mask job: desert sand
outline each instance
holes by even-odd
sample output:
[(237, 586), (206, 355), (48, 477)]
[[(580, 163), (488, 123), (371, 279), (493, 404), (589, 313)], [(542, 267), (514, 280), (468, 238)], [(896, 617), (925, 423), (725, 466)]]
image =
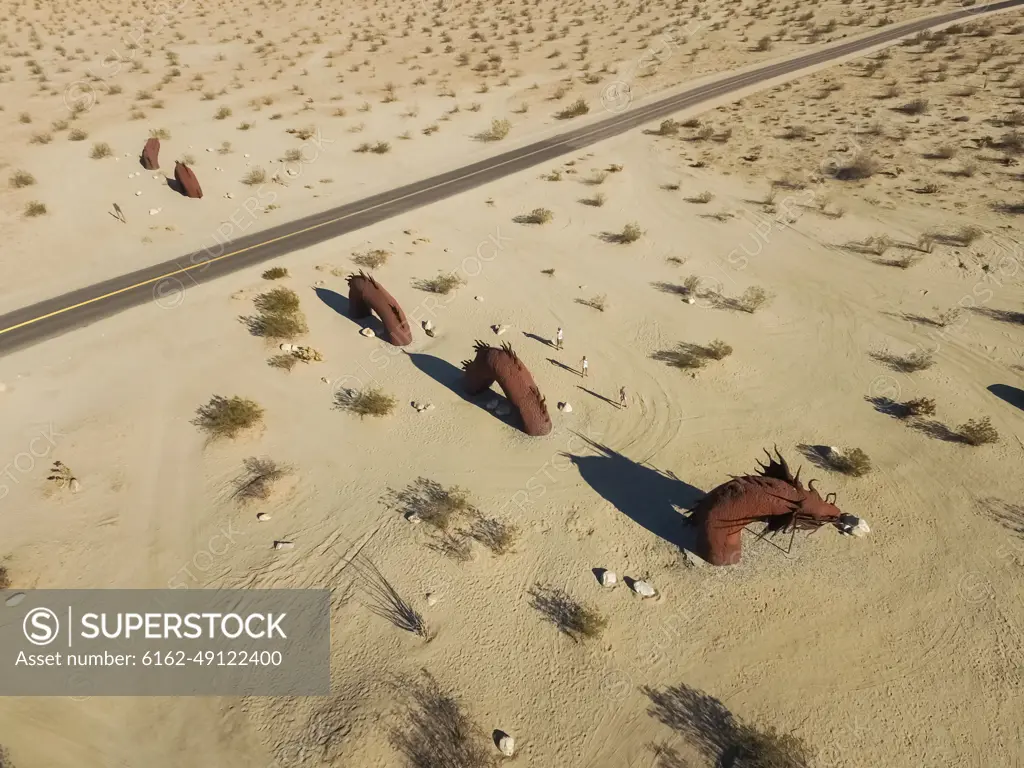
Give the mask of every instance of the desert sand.
[[(1022, 280), (1019, 68), (1024, 29), (1009, 13), (804, 77), (707, 112), (682, 113), (575, 155), (207, 285), (197, 285), (2, 359), (0, 559), (13, 588), (332, 588), (332, 695), (326, 699), (0, 699), (0, 740), (11, 766), (408, 766), (392, 738), (406, 721), (394, 677), (429, 670), (479, 728), (486, 755), (492, 730), (515, 735), (519, 765), (591, 767), (713, 765), (718, 756), (682, 692), (706, 694), (743, 721), (801, 737), (819, 766), (1019, 766), (1024, 622), (1022, 480)], [(4, 169), (36, 180), (1, 194), (5, 228), (3, 311), (200, 247), (221, 233), (249, 232), (467, 162), (566, 127), (553, 113), (583, 97), (597, 118), (603, 88), (632, 67), (668, 24), (684, 25), (693, 8), (617, 5), (284, 7), (186, 6), (127, 48), (121, 37), (153, 17), (140, 8), (12, 7), (5, 12)], [(834, 528), (765, 540), (750, 526), (739, 566), (714, 568), (679, 550), (682, 510), (732, 475), (749, 473), (772, 445), (872, 529), (867, 538), (842, 537)], [(795, 3), (697, 7), (702, 29), (643, 80), (659, 91), (894, 22), (955, 5), (821, 4), (807, 21)], [(535, 439), (460, 392), (461, 367), (477, 340), (512, 344), (547, 399), (554, 430)], [(517, 529), (508, 552), (408, 521), (395, 497), (422, 479), (463, 489), (481, 515)], [(396, 349), (345, 315), (346, 279), (384, 251), (372, 273), (400, 302), (413, 327), (413, 343)], [(308, 328), (293, 340), (320, 351), (324, 360), (275, 369), (278, 342), (253, 334), (254, 299), (279, 286), (295, 291)], [(370, 561), (421, 615), (430, 641), (373, 614), (355, 566)], [(213, 395), (247, 397), (265, 409), (259, 425), (213, 442), (192, 421)], [(536, 605), (560, 589), (605, 620), (595, 637), (569, 637)], [(266, 497), (243, 505), (230, 496), (246, 459), (264, 456), (290, 468)], [(337, 405), (339, 394), (376, 388), (396, 400), (389, 415), (360, 417)], [(199, 201), (173, 195), (163, 178), (188, 153), (206, 195)], [(72, 120), (62, 94), (89, 69), (102, 76), (91, 105)], [(146, 137), (164, 128), (160, 179), (136, 162)], [(859, 477), (829, 459), (825, 446), (869, 457)], [(995, 441), (972, 446), (960, 425), (988, 419)], [(74, 470), (77, 493), (46, 479), (55, 460)], [(263, 189), (259, 211), (227, 226), (242, 201)], [(907, 418), (898, 404), (931, 398), (935, 412)], [(444, 295), (423, 288), (445, 273), (462, 283)], [(114, 76), (101, 63), (111, 46), (128, 60)], [(642, 600), (622, 578), (649, 581), (658, 597)], [(510, 120), (507, 138), (480, 141), (494, 120)], [(621, 583), (603, 588), (593, 569), (614, 570)], [(732, 350), (716, 360), (704, 353), (717, 339)], [(249, 187), (241, 180), (258, 166), (268, 178)], [(97, 142), (110, 144), (111, 157), (89, 158)], [(23, 216), (29, 201), (45, 203), (46, 214)], [(556, 327), (565, 329), (564, 350), (552, 349)], [(305, 141), (284, 131), (313, 126)], [(353, 151), (387, 141), (388, 152)], [(127, 223), (107, 214), (116, 201)]]

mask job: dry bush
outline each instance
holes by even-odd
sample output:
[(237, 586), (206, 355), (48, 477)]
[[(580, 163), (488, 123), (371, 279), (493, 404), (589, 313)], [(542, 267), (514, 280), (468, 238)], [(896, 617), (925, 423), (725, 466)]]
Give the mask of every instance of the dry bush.
[(243, 504), (268, 499), (272, 493), (274, 484), (294, 470), (288, 465), (281, 465), (269, 458), (248, 457), (243, 461), (244, 473), (234, 481), (234, 490), (230, 498)]
[(20, 170), (13, 173), (9, 180), (9, 186), (16, 189), (34, 185), (36, 181), (35, 177), (31, 174), (22, 170)]
[(394, 411), (398, 401), (378, 387), (371, 387), (363, 390), (346, 389), (339, 391), (335, 397), (335, 407), (358, 415), (362, 418), (366, 416), (381, 417), (388, 415)]
[(541, 273), (546, 275), (549, 276), (554, 276), (556, 271), (554, 268), (550, 268), (542, 270), (541, 269)]
[(424, 670), (419, 678), (401, 679), (395, 684), (396, 691), (405, 699), (406, 721), (392, 729), (390, 739), (392, 746), (402, 755), (405, 768), (492, 768), (497, 763), (482, 731), (463, 711), (457, 698), (442, 689), (433, 677)]
[(587, 299), (575, 299), (576, 303), (593, 308), (604, 313), (608, 305), (607, 295), (603, 294), (599, 294)]
[(560, 120), (570, 119), (575, 117), (584, 115), (589, 112), (589, 106), (585, 99), (581, 97), (571, 104), (555, 114), (555, 117)]
[(87, 132), (81, 129), (77, 128), (70, 131), (67, 138), (71, 141), (80, 141), (85, 140), (88, 136)]
[(171, 134), (167, 129), (161, 128), (159, 129), (155, 129), (150, 131), (150, 137), (155, 138), (161, 140), (171, 140)]
[(637, 241), (642, 237), (643, 232), (638, 223), (634, 222), (624, 226), (621, 232), (615, 233), (607, 232), (602, 234), (602, 239), (607, 242), (621, 244), (629, 244)]
[(391, 255), (389, 251), (381, 249), (374, 249), (361, 253), (357, 253), (352, 260), (357, 266), (373, 269), (379, 268), (385, 264)]
[(49, 144), (52, 140), (51, 134), (43, 132), (45, 133), (34, 133), (30, 139), (30, 143), (35, 144), (39, 144), (44, 145)]
[(767, 306), (773, 297), (764, 289), (759, 286), (752, 286), (747, 288), (737, 301), (738, 307), (743, 311), (752, 314), (762, 307)]
[(479, 139), (485, 141), (499, 141), (507, 137), (511, 129), (511, 124), (509, 120), (505, 119), (493, 119), (490, 128), (486, 131), (477, 135)]
[(732, 347), (720, 339), (716, 339), (709, 344), (702, 348), (707, 357), (716, 360), (721, 360), (733, 353)]
[(290, 371), (299, 363), (299, 358), (293, 354), (284, 353), (273, 356), (266, 361), (270, 367), (286, 371)]
[[(9, 572), (6, 566), (0, 565), (0, 590), (6, 590), (11, 588), (12, 583)], [(0, 768), (1, 768), (7, 764), (3, 762), (3, 749), (0, 747)]]
[(581, 203), (592, 207), (602, 207), (605, 203), (607, 199), (605, 194), (599, 192), (589, 198), (584, 198), (580, 200)]
[(732, 347), (723, 341), (718, 339), (705, 346), (686, 342), (680, 342), (675, 349), (655, 352), (652, 357), (673, 367), (690, 370), (700, 369), (706, 366), (709, 360), (721, 360), (733, 353)]
[(528, 214), (519, 215), (514, 218), (515, 223), (528, 224), (544, 224), (550, 222), (553, 218), (553, 212), (545, 208), (536, 208)]
[(388, 580), (368, 557), (357, 554), (350, 563), (363, 590), (369, 599), (367, 606), (374, 614), (386, 619), (394, 626), (404, 631), (410, 632), (428, 641), (432, 639), (428, 631), (427, 625), (421, 614), (401, 596)]
[(956, 428), (956, 435), (964, 442), (973, 446), (978, 446), (998, 442), (999, 438), (998, 430), (992, 425), (989, 417), (985, 417), (981, 419), (972, 419)]
[(562, 589), (551, 585), (542, 585), (538, 583), (530, 591), (531, 607), (540, 612), (544, 618), (554, 624), (558, 630), (578, 642), (582, 639), (592, 639), (600, 636), (607, 624), (607, 620), (594, 609), (575, 599)]
[(420, 280), (416, 282), (415, 287), (428, 292), (445, 295), (458, 288), (466, 284), (465, 279), (453, 272), (437, 276), (428, 280)]
[(26, 217), (36, 217), (44, 215), (48, 212), (46, 205), (38, 201), (31, 201), (26, 204), (23, 214)]
[(223, 106), (218, 109), (214, 116), (214, 119), (218, 120), (222, 120), (232, 115), (232, 111), (228, 106)]
[(388, 492), (387, 501), (407, 519), (412, 519), (424, 522), (440, 531), (448, 531), (456, 520), (462, 518), (480, 519), (479, 513), (469, 500), (468, 491), (457, 486), (446, 488), (437, 482), (420, 476), (416, 481), (403, 490)]
[(105, 142), (101, 142), (93, 145), (89, 156), (93, 159), (102, 159), (113, 155), (113, 151), (109, 144)]
[(251, 186), (262, 184), (266, 181), (267, 177), (266, 171), (261, 167), (257, 166), (249, 170), (242, 180), (242, 183)]
[(279, 267), (273, 267), (264, 271), (261, 276), (266, 280), (274, 280), (288, 277), (289, 274), (287, 268)]
[(922, 397), (909, 400), (899, 404), (901, 415), (908, 417), (931, 416), (936, 412), (936, 404), (933, 398)]
[(304, 315), (299, 309), (299, 297), (292, 289), (279, 287), (258, 296), (254, 300), (254, 305), (260, 314), (247, 319), (251, 334), (269, 339), (292, 339), (308, 330)]
[(254, 298), (254, 304), (257, 310), (263, 313), (276, 314), (291, 314), (298, 311), (300, 302), (298, 295), (291, 289), (283, 287), (277, 287)]
[(658, 129), (655, 133), (662, 136), (673, 136), (678, 134), (681, 126), (676, 120), (669, 118), (671, 119), (666, 119), (661, 122)]
[(848, 160), (838, 163), (835, 168), (834, 175), (836, 179), (846, 181), (868, 179), (879, 171), (879, 164), (872, 156), (865, 152), (859, 152)]
[(932, 353), (922, 350), (916, 350), (903, 355), (896, 354), (885, 351), (871, 353), (871, 357), (877, 361), (886, 365), (892, 369), (900, 372), (909, 373), (928, 369), (935, 363)]
[(192, 423), (204, 431), (213, 439), (236, 437), (239, 433), (260, 423), (265, 410), (252, 400), (234, 396), (228, 398), (218, 395), (212, 397), (208, 403), (198, 408)]
[(710, 202), (713, 198), (713, 194), (709, 191), (704, 191), (693, 197), (686, 198), (686, 201), (695, 204), (705, 204)]
[(978, 239), (983, 236), (984, 232), (981, 228), (973, 225), (967, 225), (947, 230), (932, 230), (925, 234), (930, 240), (946, 245), (957, 247), (966, 247), (970, 245)]
[(513, 551), (520, 532), (515, 525), (497, 519), (482, 517), (475, 518), (465, 534), (484, 546), (496, 555), (502, 555)]
[(852, 476), (859, 477), (871, 472), (872, 466), (869, 456), (861, 449), (853, 448), (838, 454), (831, 452), (825, 457), (828, 466), (836, 471)]

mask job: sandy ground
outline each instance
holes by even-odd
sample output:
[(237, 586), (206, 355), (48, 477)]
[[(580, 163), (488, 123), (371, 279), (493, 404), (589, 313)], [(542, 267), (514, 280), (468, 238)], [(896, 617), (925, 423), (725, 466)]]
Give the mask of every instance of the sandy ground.
[[(901, 145), (903, 175), (840, 183), (820, 170), (848, 154), (822, 141), (804, 149), (738, 118), (727, 141), (689, 141), (700, 126), (662, 137), (638, 130), (585, 153), (287, 257), (285, 285), (299, 292), (312, 344), (326, 359), (284, 373), (265, 364), (274, 349), (238, 323), (267, 283), (256, 269), (141, 308), (0, 360), (6, 428), (0, 438), (6, 492), (0, 503), (0, 557), (16, 587), (331, 587), (333, 694), (329, 699), (0, 700), (1, 739), (16, 766), (380, 766), (404, 765), (387, 739), (397, 701), (390, 676), (428, 668), (482, 728), (516, 734), (521, 765), (608, 768), (659, 765), (650, 744), (668, 742), (699, 765), (710, 765), (679, 732), (653, 718), (645, 688), (685, 684), (716, 697), (741, 718), (802, 735), (824, 766), (1016, 766), (1020, 762), (1024, 545), (1020, 493), (1022, 390), (1020, 218), (990, 205), (1020, 198), (1009, 167), (979, 161), (979, 176), (942, 178), (942, 191), (918, 197), (906, 188), (937, 165)], [(88, 160), (91, 141), (138, 134), (122, 120), (133, 90), (160, 77), (125, 71), (124, 105), (101, 98), (85, 143), (31, 145), (16, 161), (38, 177), (37, 186), (4, 193), (15, 245), (11, 306), (184, 247), (197, 230), (184, 201), (168, 201), (157, 219), (176, 231), (148, 234), (149, 188), (117, 236), (98, 194), (76, 200), (68, 188), (84, 163), (122, 191), (131, 161)], [(725, 569), (689, 565), (679, 554), (679, 509), (734, 474), (746, 473), (773, 443), (872, 528), (869, 539), (799, 534), (790, 553), (747, 535), (742, 565)], [(516, 551), (497, 557), (476, 544), (467, 563), (445, 557), (386, 500), (420, 476), (465, 488), (481, 511), (519, 526)], [(510, 341), (551, 404), (569, 401), (549, 437), (532, 440), (458, 392), (458, 367), (477, 339)], [(437, 330), (399, 353), (335, 310), (354, 256), (370, 246), (393, 253), (376, 274), (416, 322), (430, 318)], [(345, 149), (331, 168), (340, 197), (363, 194), (351, 179), (381, 167), (368, 184), (384, 183), (481, 146), (465, 136), (490, 122), (483, 110), (437, 155), (364, 156)], [(232, 127), (264, 83), (243, 88), (223, 134), (166, 108), (173, 143), (192, 130), (200, 178), (241, 176), (243, 143)], [(369, 612), (348, 562), (355, 552), (372, 560), (438, 633), (428, 644)], [(609, 622), (600, 638), (575, 644), (531, 607), (529, 591), (539, 584), (559, 587), (596, 608)], [(267, 409), (261, 429), (211, 445), (189, 421), (213, 394), (249, 396)], [(248, 456), (269, 456), (296, 469), (268, 501), (241, 508), (226, 496)], [(823, 105), (801, 107), (791, 93), (814, 93), (823, 80), (756, 97), (758, 119), (823, 131), (833, 117)], [(399, 400), (390, 417), (361, 419), (331, 407), (338, 388), (376, 385)], [(861, 478), (810, 466), (799, 446), (862, 448), (874, 467)], [(682, 371), (658, 359), (681, 343), (706, 344), (717, 338), (734, 353), (697, 371)], [(880, 411), (880, 399), (935, 398), (932, 421), (907, 423)], [(841, 107), (867, 116), (876, 87), (836, 70), (819, 77), (846, 84)], [(594, 567), (649, 580), (661, 593), (655, 601), (597, 584)], [(997, 444), (973, 447), (955, 441), (948, 430), (986, 416), (999, 432)], [(774, 299), (754, 314), (725, 309), (708, 292), (734, 297), (761, 285)], [(930, 352), (935, 364), (915, 373), (895, 371), (871, 354)], [(45, 480), (52, 460), (65, 462), (83, 482), (79, 494), (61, 493)], [(1011, 94), (991, 86), (967, 127), (1011, 109)], [(441, 271), (455, 271), (468, 284), (442, 298), (414, 287)], [(371, 113), (337, 118), (341, 125), (365, 120), (367, 138), (393, 138), (402, 118), (370, 131), (381, 92), (377, 84)], [(928, 254), (896, 246), (871, 254), (869, 237), (914, 242), (927, 231), (939, 234)], [(283, 191), (279, 220), (304, 212), (313, 194), (294, 184)], [(924, 116), (939, 142), (965, 142), (959, 123)], [(94, 228), (85, 262), (67, 255), (74, 225)], [(265, 122), (266, 106), (254, 118), (267, 133), (262, 158), (293, 146)], [(200, 215), (214, 223), (230, 203), (214, 184)], [(49, 219), (16, 220), (25, 197), (47, 201)], [(645, 233), (631, 245), (604, 241), (632, 221)], [(255, 35), (256, 22), (220, 28), (205, 20), (213, 36)], [(512, 219), (542, 206), (554, 214), (546, 225), (517, 224)], [(983, 231), (962, 247), (943, 237), (968, 224)], [(211, 63), (221, 44), (182, 44), (182, 62), (202, 48)], [(918, 88), (943, 104), (946, 85), (903, 85), (907, 97)], [(214, 557), (209, 543), (227, 528), (236, 544)], [(196, 151), (228, 139), (236, 151), (223, 157)], [(700, 295), (688, 305), (678, 291), (692, 274)], [(200, 34), (198, 11), (180, 24), (187, 40)], [(1019, 60), (1021, 34), (995, 36)], [(565, 328), (565, 350), (557, 353), (544, 341)], [(890, 71), (895, 78), (909, 49), (893, 49)], [(25, 453), (41, 433), (48, 447), (40, 458)], [(591, 362), (586, 381), (572, 371), (584, 354)], [(962, 38), (966, 55), (993, 39)], [(936, 318), (958, 305), (962, 313), (939, 328)], [(755, 143), (762, 147), (756, 164), (739, 158)], [(768, 181), (795, 175), (772, 198)], [(623, 6), (613, 26), (636, 27)], [(282, 537), (296, 541), (291, 552), (269, 548)], [(610, 405), (625, 385), (630, 408)], [(604, 295), (604, 312), (578, 302)], [(411, 401), (430, 401), (436, 409), (417, 414)], [(887, 262), (919, 257), (904, 270)], [(510, 325), (499, 340), (490, 325)]]

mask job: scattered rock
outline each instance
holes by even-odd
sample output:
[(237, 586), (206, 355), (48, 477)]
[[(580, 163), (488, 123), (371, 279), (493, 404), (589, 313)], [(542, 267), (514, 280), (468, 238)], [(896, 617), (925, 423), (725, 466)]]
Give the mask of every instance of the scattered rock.
[(152, 208), (154, 209), (149, 209), (149, 215), (153, 216), (158, 214), (161, 212), (162, 208)]
[(501, 335), (507, 332), (510, 326), (506, 325), (492, 325), (491, 328), (493, 332), (497, 335)]
[(685, 302), (690, 305), (694, 304), (695, 300), (692, 296), (688, 296), (687, 298), (686, 296)]
[(475, 296), (474, 299), (479, 302), (483, 302), (484, 300), (482, 296)]
[(560, 402), (556, 405), (560, 411), (566, 413), (571, 413), (573, 410), (571, 405), (567, 402)]
[(72, 493), (78, 493), (81, 487), (80, 482), (77, 478), (71, 478), (69, 484), (69, 488)]
[(321, 376), (321, 382), (329, 384), (331, 382), (330, 381), (327, 376), (323, 376), (322, 378)]
[(243, 156), (245, 159), (250, 158), (251, 155), (249, 153), (245, 153)]
[(261, 522), (266, 522), (272, 519), (270, 514), (263, 512), (261, 512), (256, 515), (256, 519)]
[(232, 192), (226, 192), (224, 196), (225, 198), (229, 199), (233, 199), (234, 196)]
[(138, 190), (135, 192), (135, 196), (140, 196), (142, 195), (142, 191), (140, 190)]
[(429, 320), (425, 320), (421, 323), (423, 330), (428, 332), (433, 330), (433, 323)]
[(515, 738), (509, 735), (505, 735), (499, 740), (498, 747), (502, 754), (507, 757), (512, 757), (515, 752)]
[(323, 360), (323, 354), (314, 348), (307, 346), (293, 346), (292, 353), (297, 358), (306, 362), (319, 362)]
[(371, 338), (375, 337), (375, 334), (373, 330), (369, 328), (362, 328), (359, 333), (364, 337)]
[(418, 524), (422, 522), (422, 519), (419, 514), (414, 512), (409, 514), (405, 517), (407, 521), (414, 524)]
[(294, 546), (293, 542), (287, 541), (283, 541), (279, 540), (274, 542), (273, 547), (276, 550), (291, 550)]
[(281, 343), (279, 347), (282, 352), (289, 353), (295, 350), (296, 345), (287, 342), (285, 343)]
[(651, 585), (644, 581), (637, 580), (632, 583), (632, 588), (634, 592), (644, 598), (648, 598), (656, 596), (657, 594), (656, 590)]
[(437, 602), (437, 598), (431, 593), (427, 593), (425, 597), (426, 602), (428, 606), (434, 606)]
[(606, 570), (601, 573), (601, 584), (605, 587), (610, 587), (617, 584), (617, 575), (613, 572)]

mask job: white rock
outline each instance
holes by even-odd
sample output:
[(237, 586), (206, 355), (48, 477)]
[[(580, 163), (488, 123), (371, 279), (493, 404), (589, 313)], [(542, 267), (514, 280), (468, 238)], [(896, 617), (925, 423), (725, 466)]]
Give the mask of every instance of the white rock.
[(256, 515), (256, 519), (261, 522), (266, 522), (272, 519), (270, 514), (263, 512), (261, 512)]
[(433, 403), (429, 403), (424, 406), (424, 410), (426, 411), (430, 411), (434, 409), (435, 407)]
[(839, 458), (842, 457), (843, 453), (842, 449), (831, 445), (828, 449), (828, 455), (835, 458)]
[(429, 320), (424, 320), (422, 323), (422, 328), (426, 331), (433, 330), (433, 323)]
[(69, 487), (72, 493), (78, 493), (81, 487), (80, 483), (77, 478), (72, 478), (69, 483)]
[(428, 606), (434, 606), (437, 602), (437, 598), (433, 594), (429, 593), (426, 596), (426, 602)]
[(475, 300), (479, 302), (483, 302), (484, 300), (482, 296), (474, 296)]
[(407, 521), (414, 524), (418, 524), (422, 522), (422, 519), (419, 514), (415, 513), (411, 513), (406, 516)]
[(287, 541), (279, 541), (274, 542), (273, 548), (276, 550), (291, 550), (294, 546), (293, 542)]
[(573, 410), (571, 405), (567, 402), (559, 402), (558, 405), (558, 409), (564, 413), (571, 413)]
[(324, 383), (330, 383), (330, 381), (327, 376), (323, 376), (322, 378), (321, 376), (321, 381)]
[(207, 147), (206, 152), (211, 153), (215, 151), (215, 149), (213, 148), (208, 148)]
[(153, 209), (149, 209), (149, 215), (154, 216), (152, 215), (157, 215), (162, 210), (159, 208), (155, 208)]
[(376, 337), (373, 330), (369, 328), (364, 328), (360, 330), (360, 334), (365, 337), (370, 338)]
[(607, 570), (602, 573), (601, 578), (601, 582), (603, 586), (608, 587), (614, 586), (617, 582), (617, 575), (613, 572)]
[(233, 199), (233, 197), (234, 197), (232, 192), (226, 192), (224, 196), (225, 198), (229, 199)]
[(158, 180), (162, 178), (161, 175), (162, 174), (156, 174), (152, 177), (156, 180)]
[(250, 158), (251, 155), (248, 153), (246, 153), (242, 156), (245, 158)]
[(495, 414), (500, 417), (508, 416), (511, 412), (511, 407), (507, 404), (500, 404), (495, 410)]
[(135, 196), (140, 196), (142, 195), (142, 191), (140, 190), (138, 190), (135, 192)]
[(685, 300), (686, 303), (690, 305), (694, 304), (695, 300), (692, 296), (688, 296)]
[(642, 581), (634, 581), (632, 585), (632, 590), (643, 598), (653, 597), (657, 594), (656, 590), (649, 583)]
[(489, 411), (493, 411), (500, 405), (500, 401), (497, 399), (491, 399), (484, 407)]
[(515, 741), (513, 736), (505, 735), (500, 740), (498, 746), (503, 755), (507, 757), (512, 757), (515, 752)]
[(288, 343), (282, 343), (279, 347), (281, 351), (286, 352), (291, 352), (295, 350), (295, 345)]

